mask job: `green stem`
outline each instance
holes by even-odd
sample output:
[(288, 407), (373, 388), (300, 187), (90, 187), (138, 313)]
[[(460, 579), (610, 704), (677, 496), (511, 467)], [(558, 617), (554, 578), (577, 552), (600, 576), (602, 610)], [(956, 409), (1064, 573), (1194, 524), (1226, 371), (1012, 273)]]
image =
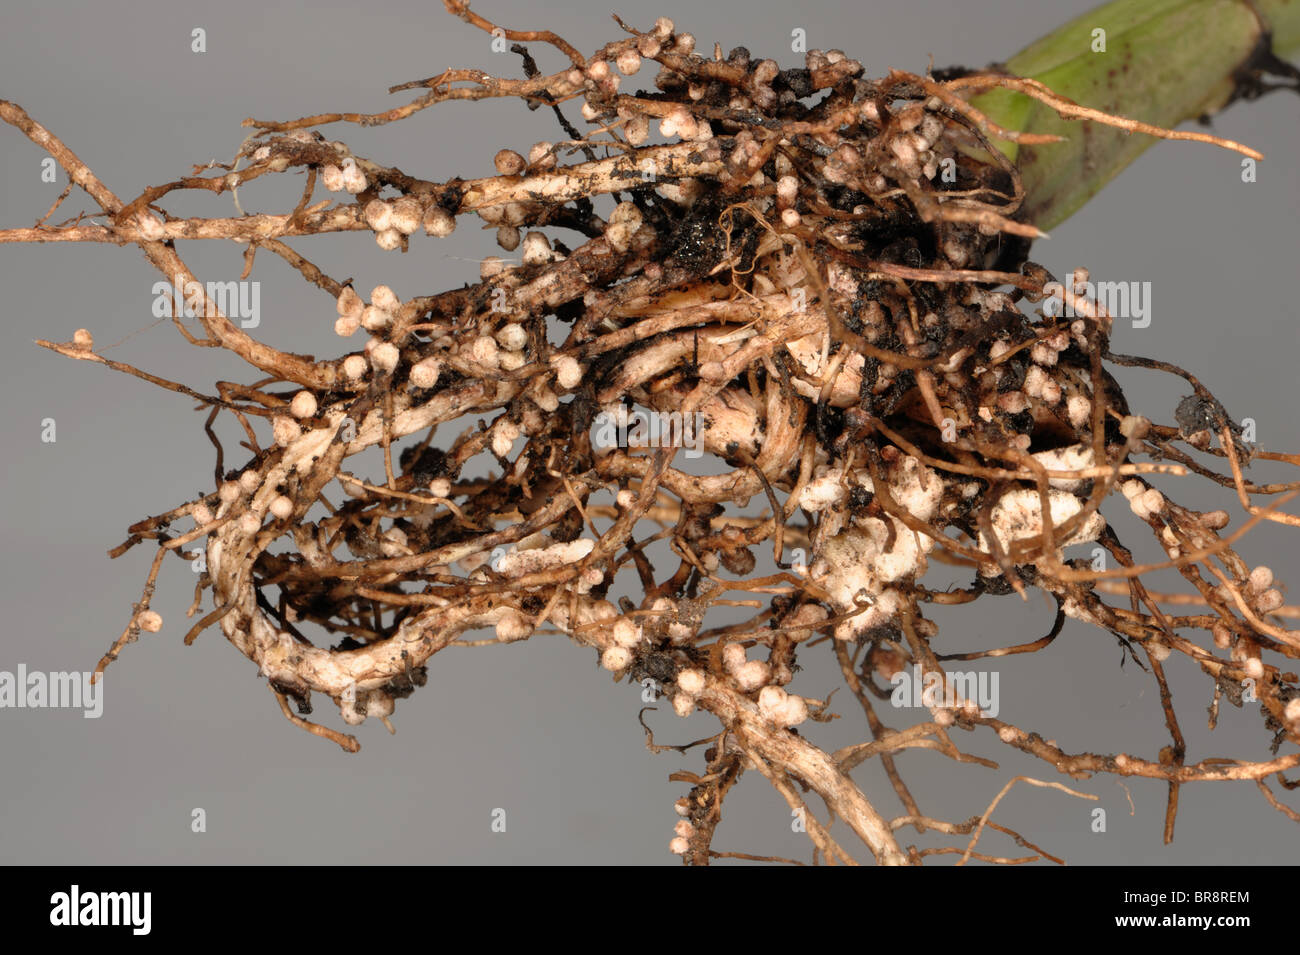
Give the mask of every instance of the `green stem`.
[[(1281, 57), (1300, 48), (1300, 0), (1254, 0), (1253, 7), (1244, 0), (1116, 0), (1092, 10), (1037, 41), (1006, 62), (1008, 73), (1041, 81), (1053, 91), (1080, 104), (1167, 128), (1217, 112), (1227, 103), (1235, 87), (1234, 75), (1256, 52), (1265, 29), (1272, 30), (1273, 50)], [(1019, 165), (1026, 186), (1026, 218), (1046, 231), (1067, 218), (1157, 140), (1092, 123), (1062, 120), (1052, 109), (1022, 94), (1004, 90), (994, 90), (974, 97), (971, 101), (998, 125), (1021, 132), (1048, 133), (1066, 137), (1066, 142), (1034, 147), (998, 140), (996, 145)]]

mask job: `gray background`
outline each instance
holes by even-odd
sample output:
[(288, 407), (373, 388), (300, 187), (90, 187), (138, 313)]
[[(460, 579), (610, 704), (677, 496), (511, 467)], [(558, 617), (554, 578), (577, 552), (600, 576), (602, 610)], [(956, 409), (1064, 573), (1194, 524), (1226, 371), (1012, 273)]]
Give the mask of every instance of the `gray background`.
[[(668, 782), (670, 771), (702, 768), (700, 755), (651, 754), (642, 746), (639, 688), (614, 684), (586, 652), (553, 635), (506, 648), (450, 649), (432, 660), (429, 685), (397, 708), (395, 738), (371, 722), (359, 729), (363, 752), (351, 756), (288, 725), (251, 665), (211, 629), (192, 647), (181, 646), (194, 577), (180, 561), (166, 563), (155, 604), (167, 624), (128, 649), (108, 673), (104, 717), (92, 721), (71, 710), (0, 710), (0, 861), (49, 863), (674, 863), (666, 849), (683, 785)], [(127, 525), (211, 488), (212, 452), (189, 401), (136, 380), (39, 350), (33, 338), (67, 339), (85, 325), (112, 356), (198, 387), (256, 376), (226, 353), (192, 347), (148, 312), (155, 273), (132, 246), (1, 246), (4, 480), (1, 669), (89, 670), (123, 627), (153, 555), (143, 546), (110, 563)], [(517, 76), (517, 58), (491, 54), (487, 37), (427, 2), (344, 4), (11, 2), (0, 16), (0, 96), (19, 103), (64, 140), (124, 199), (238, 149), (243, 117), (285, 119), (332, 110), (376, 111), (406, 99), (385, 94), (387, 86), (464, 65)], [(1116, 328), (1115, 349), (1158, 356), (1197, 371), (1237, 418), (1255, 417), (1261, 443), (1280, 450), (1300, 448), (1295, 401), (1296, 100), (1279, 95), (1226, 112), (1215, 129), (1265, 152), (1258, 184), (1242, 185), (1236, 155), (1191, 143), (1161, 143), (1034, 252), (1057, 275), (1084, 264), (1100, 279), (1153, 282), (1156, 309), (1150, 329)], [(842, 47), (873, 72), (998, 61), (1092, 4), (1083, 2), (913, 0), (908, 3), (673, 3), (638, 11), (632, 3), (613, 8), (643, 28), (665, 13), (706, 46), (742, 44), (791, 66), (790, 30), (804, 27), (810, 47)], [(1135, 814), (1112, 776), (1075, 783), (1101, 801), (1087, 804), (1055, 791), (1018, 786), (993, 816), (1074, 864), (1279, 863), (1292, 860), (1298, 832), (1247, 783), (1185, 787), (1175, 844), (1161, 845), (1165, 786), (1130, 779)], [(1125, 665), (1111, 636), (1072, 625), (1048, 652), (1002, 660), (1002, 715), (1076, 750), (1153, 754), (1166, 742), (1152, 678)], [(560, 135), (547, 114), (505, 102), (441, 105), (392, 127), (326, 127), (360, 152), (429, 179), (485, 174), (494, 151)], [(404, 297), (454, 286), (477, 276), (474, 261), (494, 247), (465, 220), (452, 241), (415, 240), (409, 255), (385, 254), (359, 236), (318, 238), (297, 247), (338, 279), (353, 273), (361, 290), (386, 281)], [(1055, 778), (1052, 769), (1008, 750), (986, 732), (956, 735), (959, 746), (1000, 760), (1000, 770), (955, 765), (930, 751), (905, 754), (899, 762), (928, 815), (958, 820), (979, 814), (1012, 774)], [(259, 259), (264, 341), (299, 351), (338, 354), (331, 302), (266, 253)], [(1169, 667), (1192, 761), (1215, 755), (1266, 758), (1268, 737), (1255, 710), (1225, 709), (1217, 733), (1206, 732), (1207, 680), (1179, 657)], [(757, 775), (733, 793), (714, 848), (808, 857), (783, 802)], [(1018, 643), (1046, 632), (1053, 614), (1045, 601), (1007, 598), (936, 616), (946, 651)], [(619, 35), (608, 0), (573, 2), (546, 12), (515, 0), (484, 0), (476, 10), (513, 28), (551, 27), (586, 53)], [(13, 128), (0, 128), (0, 226), (30, 225), (63, 187), (40, 181), (41, 152)], [(1135, 409), (1167, 423), (1185, 389), (1156, 375), (1119, 371)], [(181, 246), (181, 255), (204, 280), (236, 277), (241, 248), (209, 243)], [(1294, 551), (1279, 528), (1264, 527), (1244, 553), (1293, 578)], [(821, 697), (839, 682), (827, 651), (805, 652), (794, 690)], [(835, 706), (845, 719), (810, 731), (824, 746), (840, 746), (864, 732), (856, 705), (841, 692)], [(698, 738), (717, 725), (707, 716), (678, 722), (664, 706), (649, 717), (664, 743)], [(245, 209), (289, 209), (301, 184), (244, 191)], [(173, 214), (232, 215), (227, 199), (188, 195), (167, 201)], [(901, 808), (876, 768), (863, 768), (861, 784), (888, 816)], [(1232, 497), (1185, 481), (1176, 496), (1194, 506)], [(57, 443), (40, 442), (40, 419), (57, 419)], [(1089, 831), (1093, 806), (1108, 810), (1107, 832)], [(190, 53), (192, 28), (206, 28), (208, 52)], [(94, 206), (76, 192), (55, 219)], [(1018, 855), (1006, 839), (990, 834), (980, 847)], [(207, 832), (190, 832), (193, 808), (207, 810)], [(490, 813), (507, 809), (507, 833), (491, 832)], [(543, 70), (557, 67), (555, 55), (535, 46)], [(885, 719), (903, 726), (914, 714), (884, 711)]]

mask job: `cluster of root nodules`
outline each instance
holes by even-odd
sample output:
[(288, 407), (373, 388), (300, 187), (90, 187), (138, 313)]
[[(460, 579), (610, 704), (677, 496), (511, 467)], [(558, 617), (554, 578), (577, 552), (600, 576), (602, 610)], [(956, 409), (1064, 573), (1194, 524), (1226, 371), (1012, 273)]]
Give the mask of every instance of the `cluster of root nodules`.
[[(840, 52), (808, 54), (806, 68), (784, 69), (743, 49), (707, 51), (664, 20), (584, 58), (547, 34), (572, 62), (554, 75), (535, 73), (522, 81), (454, 71), (406, 87), (426, 90), (410, 107), (350, 122), (387, 122), (446, 99), (518, 96), (547, 110), (580, 107), (587, 133), (496, 153), (496, 176), (425, 182), (302, 131), (311, 122), (263, 123), (235, 180), (302, 167), (345, 195), (325, 211), (305, 195), (290, 225), (300, 233), (365, 228), (384, 247), (432, 255), (456, 228), (494, 227), (505, 254), (482, 263), (481, 282), (440, 294), (345, 288), (284, 247), (276, 250), (336, 296), (339, 334), (370, 334), (345, 357), (222, 396), (241, 419), (270, 418), (271, 443), (206, 497), (134, 529), (140, 537), (161, 536), (167, 522), (189, 513), (202, 525), (215, 622), (268, 679), (289, 719), (354, 750), (356, 739), (302, 719), (316, 693), (331, 699), (349, 724), (392, 716), (395, 702), (426, 682), (431, 656), (453, 643), (511, 642), (559, 630), (620, 677), (652, 680), (679, 716), (706, 709), (722, 721), (694, 787), (681, 799), (673, 851), (704, 863), (727, 791), (745, 769), (762, 772), (806, 818), (819, 861), (852, 856), (803, 803), (812, 788), (880, 862), (917, 861), (938, 849), (901, 849), (892, 825), (848, 778), (859, 761), (881, 756), (911, 819), (925, 817), (888, 754), (918, 741), (960, 760), (951, 730), (987, 727), (1005, 743), (1077, 778), (1105, 772), (1169, 780), (1171, 832), (1179, 785), (1199, 778), (1261, 780), (1297, 762), (1294, 751), (1267, 763), (1187, 762), (1172, 703), (1162, 694), (1173, 742), (1159, 755), (1071, 753), (1020, 727), (946, 686), (896, 747), (890, 678), (901, 671), (943, 676), (945, 661), (924, 606), (1041, 588), (1057, 600), (1057, 626), (959, 659), (1045, 648), (1069, 616), (1109, 630), (1164, 689), (1163, 661), (1176, 650), (1212, 678), (1201, 702), (1259, 706), (1274, 747), (1294, 747), (1300, 716), (1295, 679), (1266, 658), (1296, 656), (1300, 640), (1277, 621), (1282, 599), (1267, 568), (1249, 566), (1229, 548), (1228, 514), (1180, 508), (1150, 482), (1195, 472), (1251, 498), (1293, 487), (1248, 485), (1240, 472), (1253, 455), (1231, 418), (1196, 379), (1166, 365), (1109, 354), (1110, 316), (1075, 290), (1082, 275), (1054, 277), (1025, 259), (1034, 228), (1015, 219), (1023, 192), (1014, 169), (987, 145), (987, 122), (941, 81), (897, 72), (876, 81)], [(866, 711), (868, 741), (829, 756), (808, 740), (806, 721), (829, 718), (828, 686), (798, 686), (803, 647), (835, 653), (849, 690), (837, 706)], [(1194, 392), (1167, 427), (1131, 413), (1105, 365), (1115, 361), (1184, 375)], [(1181, 599), (1150, 592), (1099, 506), (1131, 507), (1190, 586)], [(936, 593), (921, 582), (932, 559), (967, 567), (969, 586)], [(941, 829), (978, 859), (973, 847), (984, 827), (968, 821)], [(1249, 521), (1295, 519), (1250, 505)]]

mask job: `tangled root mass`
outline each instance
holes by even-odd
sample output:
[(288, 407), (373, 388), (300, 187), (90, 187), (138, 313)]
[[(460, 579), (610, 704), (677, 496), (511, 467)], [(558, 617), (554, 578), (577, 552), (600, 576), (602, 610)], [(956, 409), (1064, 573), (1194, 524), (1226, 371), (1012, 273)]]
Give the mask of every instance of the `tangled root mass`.
[[(1234, 703), (1249, 679), (1276, 745), (1297, 742), (1296, 677), (1262, 661), (1265, 652), (1294, 658), (1300, 643), (1270, 615), (1282, 605), (1267, 568), (1250, 568), (1220, 535), (1228, 515), (1183, 509), (1149, 482), (1191, 468), (1243, 493), (1292, 489), (1246, 487), (1239, 469), (1253, 454), (1222, 407), (1195, 378), (1162, 363), (1110, 354), (1110, 315), (1074, 291), (1087, 275), (1056, 277), (1027, 259), (1036, 229), (1016, 217), (1024, 197), (1016, 169), (988, 144), (989, 124), (946, 83), (897, 71), (876, 80), (842, 53), (809, 53), (805, 67), (787, 70), (742, 48), (703, 54), (664, 20), (584, 58), (551, 34), (506, 35), (556, 45), (572, 62), (558, 73), (514, 81), (454, 70), (416, 84), (423, 94), (406, 109), (350, 121), (387, 122), (446, 99), (518, 96), (549, 109), (578, 103), (590, 132), (496, 156), (497, 175), (478, 180), (422, 181), (304, 131), (313, 121), (262, 124), (231, 184), (298, 167), (357, 197), (327, 209), (301, 204), (276, 235), (368, 229), (385, 249), (446, 235), (476, 214), (513, 256), (485, 261), (479, 283), (403, 300), (381, 285), (365, 300), (272, 239), (263, 241), (336, 297), (339, 334), (365, 329), (370, 341), (343, 358), (312, 363), (243, 341), (208, 311), (208, 336), (237, 351), (274, 380), (223, 392), (212, 411), (270, 420), (273, 440), (205, 496), (131, 529), (184, 554), (166, 524), (187, 513), (200, 525), (215, 609), (207, 616), (265, 675), (290, 719), (353, 750), (356, 739), (291, 715), (324, 694), (349, 724), (382, 719), (424, 682), (432, 656), (466, 633), (488, 627), (505, 643), (554, 627), (595, 651), (606, 670), (656, 682), (680, 715), (705, 708), (723, 722), (699, 782), (685, 799), (674, 851), (704, 862), (725, 793), (744, 768), (760, 768), (789, 799), (793, 778), (819, 791), (881, 861), (913, 861), (847, 776), (860, 757), (824, 754), (793, 729), (826, 706), (791, 689), (803, 644), (828, 643), (869, 719), (895, 674), (914, 665), (943, 677), (936, 630), (922, 607), (1041, 588), (1061, 610), (1054, 633), (1013, 653), (1049, 645), (1066, 615), (1108, 630), (1155, 669), (1174, 650), (1189, 656)], [(947, 728), (990, 726), (1003, 741), (1067, 771), (1146, 775), (1179, 783), (1200, 778), (1260, 778), (1296, 762), (1184, 765), (1181, 742), (1157, 759), (1065, 753), (966, 699), (935, 699), (926, 732), (955, 753)], [(1129, 552), (1102, 514), (1117, 501), (1139, 516), (1209, 610), (1179, 617), (1143, 588)], [(1183, 375), (1194, 389), (1167, 427), (1131, 413), (1107, 365), (1136, 363)], [(969, 568), (969, 586), (936, 594), (921, 581), (934, 558)], [(147, 242), (140, 199), (116, 212), (118, 234)], [(711, 624), (708, 615), (740, 599), (754, 611), (744, 623)], [(1230, 461), (1232, 477), (1195, 463), (1205, 451)], [(820, 829), (811, 836), (827, 859), (845, 851)], [(348, 461), (382, 448), (382, 467)], [(481, 28), (486, 22), (454, 2), (448, 7)], [(104, 662), (139, 632), (133, 623)], [(630, 423), (662, 422), (638, 437)], [(1252, 521), (1283, 517), (1254, 507)]]

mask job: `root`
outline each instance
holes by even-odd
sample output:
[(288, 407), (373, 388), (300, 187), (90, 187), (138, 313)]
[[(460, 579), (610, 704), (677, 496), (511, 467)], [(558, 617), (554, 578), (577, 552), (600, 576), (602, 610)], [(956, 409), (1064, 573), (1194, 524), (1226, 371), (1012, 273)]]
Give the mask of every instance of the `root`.
[[(1263, 780), (1299, 763), (1300, 706), (1297, 676), (1264, 659), (1300, 655), (1300, 639), (1269, 568), (1252, 567), (1233, 549), (1258, 522), (1300, 523), (1281, 509), (1300, 486), (1247, 483), (1239, 431), (1200, 383), (1170, 366), (1194, 385), (1204, 425), (1160, 424), (1132, 412), (1104, 363), (1133, 364), (1108, 348), (1112, 316), (1078, 290), (1087, 276), (1056, 277), (1002, 245), (1004, 235), (1035, 238), (1018, 173), (985, 137), (1011, 137), (966, 102), (967, 91), (999, 86), (1031, 95), (1065, 117), (1260, 154), (1212, 135), (1166, 131), (1070, 103), (1033, 81), (983, 74), (942, 83), (898, 70), (877, 81), (839, 51), (809, 53), (805, 69), (784, 70), (741, 49), (707, 55), (663, 19), (584, 56), (551, 31), (502, 31), (512, 42), (550, 44), (569, 61), (558, 73), (538, 73), (525, 47), (526, 80), (456, 69), (393, 89), (422, 91), (410, 104), (378, 114), (326, 113), (286, 122), (253, 121), (239, 161), (119, 200), (60, 140), (12, 103), (0, 102), (0, 116), (50, 153), (100, 207), (107, 223), (48, 223), (0, 232), (0, 242), (134, 242), (169, 280), (180, 275), (203, 330), (190, 344), (228, 349), (258, 371), (252, 385), (222, 382), (211, 395), (99, 356), (87, 334), (43, 347), (144, 379), (213, 409), (205, 427), (218, 452), (214, 490), (136, 524), (114, 557), (147, 540), (158, 545), (142, 601), (97, 673), (139, 635), (163, 556), (201, 539), (213, 607), (184, 638), (213, 625), (258, 668), (290, 723), (355, 753), (357, 738), (295, 716), (323, 694), (348, 725), (389, 720), (445, 646), (519, 642), (546, 628), (563, 632), (618, 677), (652, 680), (680, 716), (703, 708), (721, 724), (686, 797), (672, 848), (693, 864), (724, 858), (793, 861), (712, 848), (724, 798), (747, 769), (760, 772), (803, 820), (818, 862), (910, 864), (941, 853), (1005, 864), (1058, 859), (989, 817), (1017, 780), (1094, 800), (1061, 784), (1015, 776), (982, 815), (960, 824), (927, 817), (893, 757), (908, 748), (993, 766), (958, 749), (948, 731), (988, 726), (1004, 742), (1077, 779), (1100, 773), (1165, 780), (1170, 790), (1165, 835), (1172, 838), (1179, 786), (1201, 781), (1254, 779), (1270, 804), (1295, 821)], [(1172, 744), (1156, 758), (1066, 752), (967, 699), (944, 664), (1043, 650), (1069, 617), (1113, 633), (1156, 679)], [(325, 123), (392, 123), (445, 100), (495, 97), (581, 110), (590, 132), (495, 155), (496, 175), (443, 182), (420, 179), (311, 132)], [(209, 238), (247, 242), (244, 280), (265, 247), (328, 295), (341, 337), (368, 332), (366, 347), (323, 360), (269, 348), (232, 323), (180, 259), (176, 243)], [(403, 297), (380, 285), (367, 298), (287, 245), (287, 238), (353, 231), (392, 251), (469, 226), (477, 215), (511, 256), (485, 260), (475, 283)], [(1209, 676), (1215, 700), (1258, 703), (1274, 760), (1189, 762), (1160, 662), (1179, 651)], [(1059, 610), (1048, 636), (944, 654), (924, 608), (1033, 589), (1051, 594)], [(793, 693), (800, 654), (827, 642), (871, 736), (831, 755), (817, 746), (807, 722), (831, 719), (830, 701)], [(233, 192), (255, 178), (307, 171), (291, 211), (194, 220), (154, 214), (173, 191)], [(1155, 486), (1203, 477), (1233, 488), (1249, 519), (1230, 532), (1226, 513), (1186, 510)], [(874, 710), (914, 669), (926, 679), (923, 722), (894, 730)], [(1138, 565), (1106, 518), (1118, 504), (1147, 523), (1167, 560)], [(890, 822), (852, 779), (854, 768), (878, 757), (906, 814)], [(230, 469), (211, 423), (224, 412), (240, 423), (249, 457)], [(970, 586), (941, 594), (922, 585), (931, 558), (970, 569)], [(1141, 578), (1159, 567), (1178, 568), (1193, 593), (1151, 592)], [(1017, 858), (974, 851), (989, 828), (1036, 854)], [(900, 845), (904, 827), (970, 839), (938, 848)], [(500, 29), (455, 0), (446, 8), (480, 30)], [(1081, 318), (1020, 310), (1053, 297)], [(653, 90), (631, 91), (633, 74), (658, 68)], [(1198, 455), (1227, 457), (1230, 477), (1200, 462)], [(717, 623), (721, 608), (752, 612), (745, 622)], [(812, 791), (826, 807), (823, 822), (804, 796)], [(460, 640), (487, 628), (496, 640)]]

